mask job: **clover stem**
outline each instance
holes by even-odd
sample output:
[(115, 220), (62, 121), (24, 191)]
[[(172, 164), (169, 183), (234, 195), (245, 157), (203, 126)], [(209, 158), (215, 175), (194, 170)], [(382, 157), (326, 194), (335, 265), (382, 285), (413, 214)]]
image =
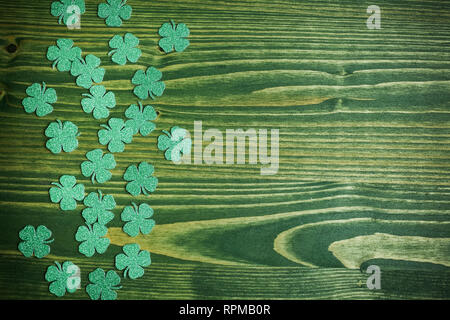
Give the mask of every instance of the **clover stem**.
[(138, 213), (138, 207), (137, 206), (133, 201), (132, 204), (134, 208), (136, 213)]
[(58, 25), (59, 23), (60, 25), (63, 18), (63, 14), (62, 13), (59, 17), (58, 21)]
[(42, 91), (42, 93), (44, 93), (46, 88), (46, 86), (45, 82), (43, 82)]
[(171, 22), (174, 29), (176, 28), (176, 25), (173, 19), (171, 19)]
[(142, 114), (143, 110), (143, 106), (140, 100), (138, 103), (140, 108), (140, 111)]
[(141, 188), (144, 195), (148, 195), (148, 194), (145, 188), (143, 187)]
[(55, 261), (55, 263), (59, 271), (62, 271), (62, 268), (59, 262), (57, 261)]
[(60, 128), (61, 130), (62, 128), (62, 124), (60, 120), (58, 119), (56, 119), (56, 121), (58, 124)]
[(95, 179), (94, 181), (95, 175), (95, 173), (93, 173), (91, 177), (91, 180), (94, 185), (95, 183)]
[(58, 58), (53, 62), (52, 66), (53, 70), (58, 62), (59, 62), (59, 58)]
[(118, 49), (113, 49), (115, 50), (111, 50), (108, 54), (108, 56), (110, 56), (118, 51), (116, 50)]
[(102, 201), (103, 196), (101, 190), (98, 190), (99, 196), (99, 200)]
[(50, 183), (62, 189), (63, 188), (61, 184), (57, 182), (54, 182)]
[(52, 240), (47, 240), (43, 242), (46, 244), (54, 242), (54, 239), (50, 239)]

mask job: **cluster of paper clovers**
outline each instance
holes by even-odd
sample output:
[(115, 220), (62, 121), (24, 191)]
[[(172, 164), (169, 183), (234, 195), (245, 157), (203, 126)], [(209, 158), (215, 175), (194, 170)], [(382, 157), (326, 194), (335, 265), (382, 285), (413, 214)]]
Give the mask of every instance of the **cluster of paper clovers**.
[[(106, 237), (108, 230), (106, 226), (114, 217), (112, 211), (117, 205), (112, 195), (103, 194), (101, 190), (85, 195), (85, 187), (71, 175), (61, 175), (58, 182), (53, 182), (49, 192), (51, 202), (59, 204), (60, 209), (64, 211), (76, 209), (77, 203), (82, 201), (85, 207), (81, 213), (86, 225), (79, 226), (75, 235), (79, 252), (87, 257), (105, 253), (110, 244), (110, 239)], [(86, 161), (82, 162), (80, 167), (82, 175), (89, 178), (93, 184), (104, 184), (112, 178), (111, 170), (116, 167), (114, 153), (123, 152), (136, 134), (147, 136), (157, 127), (152, 121), (157, 118), (157, 113), (153, 107), (138, 101), (127, 108), (125, 112), (126, 119), (110, 117), (98, 132), (98, 140), (100, 144), (106, 146), (109, 153), (104, 153), (102, 149), (94, 149), (86, 153)], [(105, 71), (101, 66), (100, 58), (92, 54), (82, 55), (82, 50), (74, 45), (73, 39), (56, 39), (56, 44), (48, 47), (47, 58), (59, 72), (69, 72), (74, 77), (77, 85), (90, 91), (83, 94), (81, 101), (81, 108), (85, 113), (92, 114), (94, 119), (107, 119), (112, 108), (116, 107), (115, 95), (100, 84), (103, 80)], [(56, 119), (45, 128), (46, 147), (52, 154), (69, 153), (78, 148), (79, 129), (73, 122)], [(59, 297), (75, 291), (80, 285), (79, 268), (70, 261), (66, 261), (61, 264), (55, 260), (55, 265), (48, 266), (44, 279), (50, 282), (49, 291)], [(52, 232), (43, 225), (36, 227), (27, 224), (19, 233), (20, 242), (18, 247), (25, 257), (43, 258), (49, 254)], [(132, 202), (121, 212), (121, 218), (124, 223), (123, 231), (131, 237), (149, 234), (155, 225), (152, 208), (146, 203), (136, 204)], [(115, 257), (115, 267), (123, 272), (123, 276), (133, 280), (144, 276), (144, 268), (151, 264), (150, 252), (140, 249), (139, 243), (123, 245), (123, 252)], [(153, 176), (154, 166), (142, 160), (139, 164), (132, 164), (125, 171), (123, 177), (126, 182), (126, 191), (133, 196), (155, 192), (159, 180)], [(121, 277), (113, 270), (106, 271), (98, 267), (88, 275), (90, 283), (85, 288), (91, 299), (114, 300), (117, 296), (116, 290), (120, 289)], [(33, 84), (26, 89), (27, 96), (22, 102), (25, 112), (34, 113), (40, 117), (50, 114), (57, 99), (56, 90), (42, 82)], [(130, 81), (135, 85), (133, 92), (141, 100), (163, 96), (165, 88), (161, 72), (151, 65), (145, 70), (138, 70)], [(139, 48), (139, 39), (131, 33), (114, 35), (109, 42), (111, 60), (118, 65), (124, 65), (128, 62), (136, 63), (143, 53)], [(185, 24), (172, 22), (163, 24), (159, 31), (160, 38), (159, 45), (165, 53), (184, 51), (189, 45), (187, 38), (190, 32)], [(178, 161), (183, 153), (190, 148), (184, 140), (186, 130), (176, 126), (158, 137), (158, 148), (165, 153), (165, 159)], [(98, 5), (98, 15), (109, 27), (121, 27), (123, 20), (131, 19), (132, 9), (124, 0), (109, 0)], [(50, 14), (59, 18), (58, 22), (69, 26), (86, 11), (84, 0), (60, 0), (52, 2)]]

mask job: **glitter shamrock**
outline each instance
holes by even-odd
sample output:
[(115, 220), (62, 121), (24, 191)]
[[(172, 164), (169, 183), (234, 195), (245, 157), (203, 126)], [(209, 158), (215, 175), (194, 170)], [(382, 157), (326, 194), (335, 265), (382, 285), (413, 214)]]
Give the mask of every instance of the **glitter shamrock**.
[(79, 273), (79, 268), (71, 262), (69, 261), (64, 262), (62, 265), (55, 260), (55, 265), (48, 266), (45, 276), (46, 281), (51, 282), (49, 286), (49, 291), (58, 297), (64, 296), (66, 292), (72, 293), (75, 292), (80, 282), (80, 278), (76, 276), (77, 270)]
[(26, 89), (26, 92), (29, 97), (23, 98), (22, 104), (26, 113), (31, 113), (36, 112), (36, 115), (40, 117), (50, 114), (53, 110), (53, 106), (51, 104), (56, 103), (57, 99), (56, 91), (52, 88), (46, 88), (45, 82), (43, 82), (42, 86), (38, 83), (34, 83)]
[(107, 0), (107, 3), (100, 3), (98, 6), (98, 16), (101, 18), (106, 19), (106, 25), (113, 27), (120, 27), (122, 24), (122, 20), (126, 20), (130, 19), (132, 11), (132, 7), (126, 4), (126, 0)]
[(123, 39), (120, 35), (116, 35), (109, 41), (109, 45), (112, 50), (107, 54), (112, 56), (112, 61), (120, 65), (125, 65), (127, 60), (133, 63), (137, 62), (142, 53), (140, 49), (135, 47), (139, 44), (139, 39), (131, 33), (126, 33)]
[(180, 52), (184, 51), (189, 45), (189, 40), (185, 39), (189, 36), (190, 32), (186, 24), (182, 23), (176, 25), (172, 19), (170, 23), (164, 23), (159, 30), (159, 35), (163, 37), (159, 42), (159, 46), (167, 53), (172, 52), (175, 48), (175, 51)]
[(132, 237), (138, 236), (139, 232), (145, 235), (149, 234), (155, 225), (155, 221), (153, 219), (149, 219), (153, 216), (153, 210), (148, 204), (144, 203), (140, 204), (139, 207), (134, 203), (131, 204), (134, 206), (126, 206), (122, 212), (121, 217), (122, 221), (127, 222), (124, 226), (123, 231)]
[(123, 179), (129, 182), (126, 186), (126, 190), (133, 196), (137, 196), (141, 194), (141, 192), (148, 196), (148, 192), (154, 192), (156, 188), (158, 183), (158, 179), (152, 176), (154, 171), (154, 167), (146, 162), (141, 162), (138, 168), (136, 165), (132, 165), (127, 168)]
[(58, 1), (54, 1), (51, 5), (51, 14), (56, 17), (59, 17), (58, 21), (59, 25), (62, 22), (67, 25), (69, 20), (68, 20), (71, 16), (76, 8), (73, 7), (78, 7), (77, 13), (81, 14), (85, 14), (85, 0), (60, 0)]
[(55, 182), (51, 183), (57, 187), (50, 188), (49, 192), (51, 201), (54, 203), (60, 203), (60, 208), (63, 210), (74, 210), (77, 205), (77, 201), (83, 200), (85, 195), (84, 191), (85, 189), (83, 184), (77, 184), (75, 176), (64, 175), (59, 178), (59, 183)]
[(129, 106), (125, 112), (125, 116), (129, 119), (125, 123), (126, 126), (133, 129), (133, 134), (140, 132), (142, 136), (146, 136), (154, 130), (156, 126), (151, 120), (155, 120), (157, 116), (156, 112), (152, 106), (148, 105), (144, 108), (141, 102), (139, 102), (139, 106), (133, 104)]
[(44, 257), (50, 253), (50, 246), (46, 245), (54, 240), (47, 240), (51, 237), (52, 233), (48, 228), (42, 225), (38, 226), (36, 230), (32, 225), (26, 225), (19, 233), (19, 238), (24, 241), (19, 243), (18, 248), (23, 254), (26, 257), (30, 257), (34, 254), (35, 257), (40, 258)]
[(94, 192), (90, 193), (84, 200), (84, 204), (87, 208), (82, 211), (82, 215), (85, 220), (87, 224), (92, 224), (98, 221), (99, 225), (105, 225), (111, 221), (114, 217), (114, 214), (110, 210), (114, 209), (116, 205), (113, 195), (103, 195), (99, 189), (98, 194)]
[(135, 74), (132, 79), (132, 83), (137, 85), (133, 91), (135, 95), (139, 98), (143, 100), (148, 98), (149, 96), (153, 99), (155, 99), (154, 95), (155, 96), (161, 96), (165, 89), (165, 83), (159, 80), (162, 78), (162, 73), (154, 67), (149, 67), (145, 72), (142, 70), (138, 70)]
[(118, 270), (124, 270), (124, 277), (128, 277), (132, 279), (136, 279), (141, 277), (144, 275), (144, 271), (143, 267), (148, 267), (151, 263), (151, 259), (149, 251), (143, 250), (141, 251), (138, 244), (127, 244), (123, 246), (123, 250), (124, 254), (118, 254), (115, 258), (115, 265)]
[(108, 153), (104, 155), (102, 149), (96, 149), (90, 151), (86, 153), (86, 157), (88, 160), (81, 163), (81, 171), (84, 177), (91, 177), (92, 183), (98, 182), (99, 183), (103, 183), (111, 179), (112, 175), (108, 170), (113, 170), (116, 166), (116, 162), (113, 154)]
[(115, 300), (117, 297), (117, 293), (114, 291), (121, 289), (120, 282), (121, 280), (119, 275), (113, 270), (108, 271), (106, 274), (102, 268), (98, 268), (89, 274), (89, 280), (91, 283), (86, 286), (86, 291), (92, 300), (99, 300), (97, 299), (106, 300)]
[(177, 126), (173, 126), (170, 133), (164, 130), (162, 131), (166, 134), (158, 136), (158, 149), (165, 152), (165, 158), (172, 161), (177, 162), (181, 160), (181, 154), (189, 154), (191, 151), (191, 147), (192, 143), (191, 138), (187, 137), (188, 133), (186, 130)]
[(107, 227), (98, 223), (92, 225), (80, 226), (77, 231), (75, 237), (76, 240), (81, 243), (79, 246), (79, 252), (83, 254), (88, 257), (92, 257), (95, 252), (102, 254), (106, 251), (109, 246), (110, 242), (108, 238), (104, 237), (107, 233), (108, 230)]
[(70, 71), (72, 75), (77, 77), (76, 84), (81, 87), (88, 89), (92, 86), (93, 82), (98, 83), (102, 82), (105, 72), (104, 68), (99, 68), (101, 62), (99, 58), (94, 55), (90, 54), (83, 59), (73, 61)]
[(57, 46), (49, 46), (47, 53), (47, 59), (53, 61), (53, 69), (56, 65), (58, 71), (70, 71), (73, 61), (78, 61), (82, 59), (81, 54), (81, 49), (77, 47), (73, 47), (73, 42), (71, 39), (67, 39), (61, 38), (56, 41)]
[(101, 119), (109, 117), (109, 110), (116, 106), (115, 94), (111, 91), (107, 92), (104, 86), (100, 85), (90, 87), (90, 94), (85, 93), (81, 94), (86, 97), (81, 100), (81, 104), (84, 112), (87, 113), (93, 113), (93, 117), (96, 119)]
[(46, 146), (52, 153), (57, 154), (63, 150), (65, 152), (71, 152), (78, 147), (78, 142), (77, 138), (80, 134), (76, 125), (69, 121), (65, 121), (64, 123), (57, 119), (56, 122), (51, 122), (48, 126), (45, 131), (45, 136), (50, 139), (46, 142)]
[(119, 118), (112, 118), (108, 120), (108, 125), (100, 125), (105, 128), (98, 131), (98, 136), (100, 144), (104, 145), (108, 144), (108, 150), (113, 153), (118, 152), (123, 152), (125, 147), (125, 143), (131, 143), (133, 135), (133, 129), (126, 127), (124, 121)]

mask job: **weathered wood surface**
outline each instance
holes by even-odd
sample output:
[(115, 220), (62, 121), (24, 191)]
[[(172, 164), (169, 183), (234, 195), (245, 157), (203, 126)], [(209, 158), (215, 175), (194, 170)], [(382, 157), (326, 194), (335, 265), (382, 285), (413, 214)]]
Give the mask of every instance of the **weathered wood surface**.
[[(152, 252), (152, 263), (141, 280), (124, 280), (119, 299), (211, 298), (332, 299), (450, 298), (450, 220), (450, 3), (443, 1), (376, 1), (382, 11), (382, 30), (366, 29), (366, 7), (374, 3), (363, 1), (225, 1), (129, 0), (134, 15), (119, 28), (108, 28), (96, 14), (98, 1), (86, 1), (86, 12), (82, 17), (81, 30), (69, 30), (49, 14), (51, 1), (2, 0), (0, 16), (0, 298), (52, 299), (43, 273), (52, 262), (71, 260), (81, 267), (83, 286), (87, 284), (87, 274), (97, 267), (114, 269), (113, 260), (123, 244), (137, 242)], [(45, 57), (47, 47), (63, 36), (72, 39), (85, 53), (99, 56), (107, 73), (102, 84), (115, 93), (118, 104), (110, 116), (122, 118), (128, 105), (137, 102), (130, 79), (136, 70), (154, 66), (162, 71), (167, 89), (162, 97), (150, 102), (159, 113), (156, 130), (147, 137), (136, 136), (123, 154), (116, 154), (117, 165), (112, 180), (102, 185), (93, 185), (79, 171), (86, 152), (100, 146), (96, 134), (104, 120), (95, 120), (80, 109), (81, 94), (88, 91), (75, 85), (74, 76), (53, 70)], [(157, 150), (156, 141), (161, 131), (177, 125), (192, 131), (194, 121), (202, 120), (204, 129), (280, 129), (280, 167), (277, 175), (260, 176), (260, 165), (173, 165)], [(62, 174), (72, 174), (91, 192), (100, 189), (116, 198), (115, 219), (110, 223), (109, 235), (113, 244), (105, 254), (87, 258), (78, 253), (74, 234), (83, 221), (80, 204), (74, 212), (63, 212), (49, 200), (48, 188)], [(54, 233), (51, 255), (41, 260), (24, 258), (17, 250), (18, 231), (27, 224), (48, 226)], [(44, 129), (53, 119), (70, 120), (80, 127), (79, 149), (69, 154), (52, 155), (45, 147)], [(121, 231), (120, 211), (132, 201), (151, 204), (157, 225), (150, 235), (132, 240)], [(126, 191), (122, 176), (127, 166), (144, 160), (153, 164), (160, 183), (154, 194), (133, 199)], [(54, 113), (41, 118), (25, 113), (21, 104), (27, 85), (44, 81), (58, 92)], [(184, 53), (164, 54), (158, 48), (158, 28), (170, 19), (189, 25), (191, 46)], [(108, 56), (108, 41), (113, 35), (131, 32), (139, 38), (143, 55), (137, 64), (114, 65)], [(366, 289), (364, 267), (372, 263), (382, 267), (382, 290)], [(83, 289), (64, 298), (88, 298)], [(15, 53), (6, 51), (10, 43), (17, 46)]]

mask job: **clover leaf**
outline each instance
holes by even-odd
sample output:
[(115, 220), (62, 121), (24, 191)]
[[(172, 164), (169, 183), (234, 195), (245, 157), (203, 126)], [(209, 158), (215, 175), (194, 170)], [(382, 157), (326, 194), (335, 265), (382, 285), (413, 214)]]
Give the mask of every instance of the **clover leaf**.
[(154, 95), (155, 96), (161, 96), (165, 89), (165, 85), (163, 81), (159, 81), (162, 77), (162, 73), (154, 67), (149, 67), (145, 72), (142, 70), (138, 70), (135, 74), (132, 79), (133, 84), (137, 85), (133, 91), (136, 96), (143, 100), (148, 98), (149, 96), (153, 99), (155, 99)]
[(76, 125), (69, 121), (65, 121), (64, 123), (57, 119), (56, 122), (51, 122), (48, 126), (45, 131), (45, 136), (51, 139), (46, 142), (46, 146), (52, 153), (57, 154), (63, 150), (65, 152), (71, 152), (78, 147), (78, 142), (77, 138), (80, 134)]
[(145, 250), (140, 251), (140, 246), (137, 244), (127, 244), (123, 246), (123, 252), (126, 254), (118, 254), (115, 258), (115, 265), (118, 270), (124, 270), (124, 277), (128, 277), (132, 279), (136, 279), (141, 277), (144, 275), (144, 271), (143, 267), (147, 267), (151, 264), (151, 260), (150, 253)]
[(172, 19), (170, 24), (165, 22), (159, 30), (159, 34), (163, 37), (159, 42), (159, 46), (167, 53), (172, 52), (175, 48), (175, 51), (180, 52), (184, 51), (189, 45), (189, 40), (186, 39), (189, 35), (190, 32), (186, 24), (182, 23), (176, 25)]
[(88, 284), (86, 287), (86, 291), (92, 300), (99, 300), (97, 299), (105, 300), (115, 300), (117, 297), (117, 293), (114, 291), (121, 289), (120, 282), (121, 280), (119, 275), (113, 270), (108, 271), (105, 275), (105, 270), (98, 268), (89, 274), (89, 281), (93, 284)]
[(40, 259), (44, 257), (50, 253), (50, 246), (46, 245), (54, 240), (47, 240), (51, 237), (52, 233), (48, 228), (42, 225), (38, 226), (36, 230), (32, 225), (26, 225), (19, 233), (19, 238), (24, 241), (19, 243), (18, 248), (23, 254), (26, 257), (31, 257), (34, 253), (34, 256)]
[(116, 35), (109, 41), (109, 45), (112, 50), (107, 54), (112, 56), (112, 61), (120, 65), (125, 65), (127, 60), (134, 63), (138, 60), (142, 53), (139, 48), (135, 48), (139, 43), (139, 39), (131, 33), (126, 33), (123, 39), (120, 35)]
[(53, 110), (53, 106), (51, 104), (56, 103), (57, 99), (56, 91), (52, 88), (46, 88), (45, 82), (43, 82), (42, 86), (38, 83), (34, 83), (26, 89), (26, 92), (29, 97), (23, 98), (22, 104), (26, 113), (31, 113), (36, 112), (36, 115), (40, 117), (50, 114)]
[(73, 42), (71, 39), (67, 39), (61, 38), (56, 41), (57, 46), (49, 46), (47, 53), (47, 60), (54, 61), (52, 66), (54, 69), (56, 65), (58, 71), (70, 71), (73, 61), (78, 61), (82, 59), (81, 54), (81, 49), (77, 47), (73, 47)]
[(86, 156), (89, 161), (85, 161), (81, 163), (81, 171), (84, 177), (91, 177), (92, 183), (95, 183), (95, 179), (99, 183), (103, 183), (111, 179), (112, 175), (108, 170), (114, 169), (116, 166), (116, 162), (114, 158), (114, 155), (109, 153), (104, 155), (102, 149), (97, 149), (87, 152)]
[(101, 62), (99, 58), (94, 55), (90, 54), (83, 59), (73, 61), (70, 71), (72, 75), (77, 77), (76, 84), (81, 87), (88, 89), (92, 86), (93, 82), (98, 83), (102, 82), (105, 72), (104, 68), (99, 68)]
[(123, 152), (125, 147), (125, 143), (131, 143), (133, 136), (133, 130), (125, 126), (125, 122), (119, 118), (112, 118), (108, 120), (108, 125), (101, 125), (104, 129), (98, 130), (98, 136), (100, 144), (104, 145), (108, 145), (108, 150), (113, 153), (118, 152)]
[(85, 220), (87, 224), (92, 224), (98, 221), (99, 225), (105, 225), (111, 221), (114, 217), (114, 214), (110, 210), (114, 209), (116, 205), (113, 195), (103, 195), (99, 189), (98, 194), (94, 192), (90, 193), (84, 200), (84, 205), (88, 207), (82, 211), (82, 215)]
[(122, 24), (122, 19), (126, 20), (130, 19), (132, 11), (132, 7), (126, 4), (126, 0), (107, 0), (107, 3), (100, 3), (98, 6), (98, 17), (105, 19), (106, 17), (106, 25), (113, 27), (120, 27)]
[(77, 201), (83, 200), (85, 195), (84, 191), (85, 189), (83, 184), (77, 184), (75, 176), (64, 175), (59, 178), (60, 183), (55, 182), (51, 183), (56, 186), (49, 189), (50, 198), (53, 203), (60, 203), (60, 208), (65, 211), (68, 210), (74, 210), (77, 205)]
[(93, 225), (81, 226), (78, 229), (76, 233), (75, 238), (78, 242), (82, 242), (79, 246), (79, 252), (83, 254), (88, 257), (92, 257), (95, 252), (102, 254), (106, 251), (109, 246), (110, 242), (108, 238), (104, 237), (107, 233), (108, 230), (107, 227), (98, 223), (94, 223)]
[(106, 93), (105, 87), (101, 85), (97, 85), (90, 88), (90, 94), (84, 93), (81, 95), (88, 97), (81, 100), (81, 104), (84, 112), (87, 113), (93, 113), (93, 117), (96, 119), (108, 118), (109, 114), (109, 109), (116, 107), (116, 102), (114, 93), (110, 91)]
[(140, 132), (142, 136), (146, 136), (154, 130), (156, 126), (151, 120), (155, 120), (157, 116), (156, 112), (152, 106), (148, 105), (144, 108), (141, 102), (139, 102), (139, 107), (134, 104), (130, 105), (128, 109), (125, 112), (125, 116), (129, 119), (125, 123), (126, 126), (133, 129), (133, 134)]
[(65, 295), (66, 291), (71, 293), (75, 291), (73, 288), (67, 287), (71, 277), (75, 274), (76, 270), (70, 266), (76, 266), (72, 262), (68, 261), (64, 262), (62, 265), (56, 261), (55, 262), (56, 266), (52, 265), (48, 267), (45, 276), (46, 281), (51, 282), (49, 286), (49, 291), (56, 296), (61, 297)]
[(172, 161), (177, 162), (181, 160), (181, 154), (188, 154), (191, 152), (192, 140), (186, 136), (188, 133), (186, 129), (181, 128), (177, 126), (173, 126), (170, 133), (164, 130), (165, 135), (160, 135), (158, 138), (158, 149), (165, 152), (165, 158)]
[(70, 16), (72, 15), (71, 6), (78, 6), (81, 15), (85, 13), (85, 1), (83, 0), (60, 0), (58, 1), (54, 1), (51, 6), (51, 14), (56, 17), (59, 17), (58, 23), (61, 24), (61, 21), (65, 24), (67, 25), (67, 21)]
[(141, 192), (148, 196), (148, 192), (154, 192), (156, 188), (158, 183), (158, 179), (152, 176), (154, 171), (154, 167), (146, 162), (141, 162), (138, 168), (136, 165), (132, 165), (127, 168), (124, 175), (124, 179), (130, 182), (126, 184), (126, 189), (132, 196), (137, 196), (141, 194)]
[(132, 237), (138, 236), (139, 232), (145, 235), (149, 234), (155, 225), (155, 221), (153, 219), (149, 219), (153, 216), (153, 210), (148, 204), (144, 203), (140, 204), (138, 208), (135, 203), (132, 203), (133, 206), (126, 206), (122, 212), (121, 217), (122, 221), (127, 222), (123, 227), (123, 231)]

